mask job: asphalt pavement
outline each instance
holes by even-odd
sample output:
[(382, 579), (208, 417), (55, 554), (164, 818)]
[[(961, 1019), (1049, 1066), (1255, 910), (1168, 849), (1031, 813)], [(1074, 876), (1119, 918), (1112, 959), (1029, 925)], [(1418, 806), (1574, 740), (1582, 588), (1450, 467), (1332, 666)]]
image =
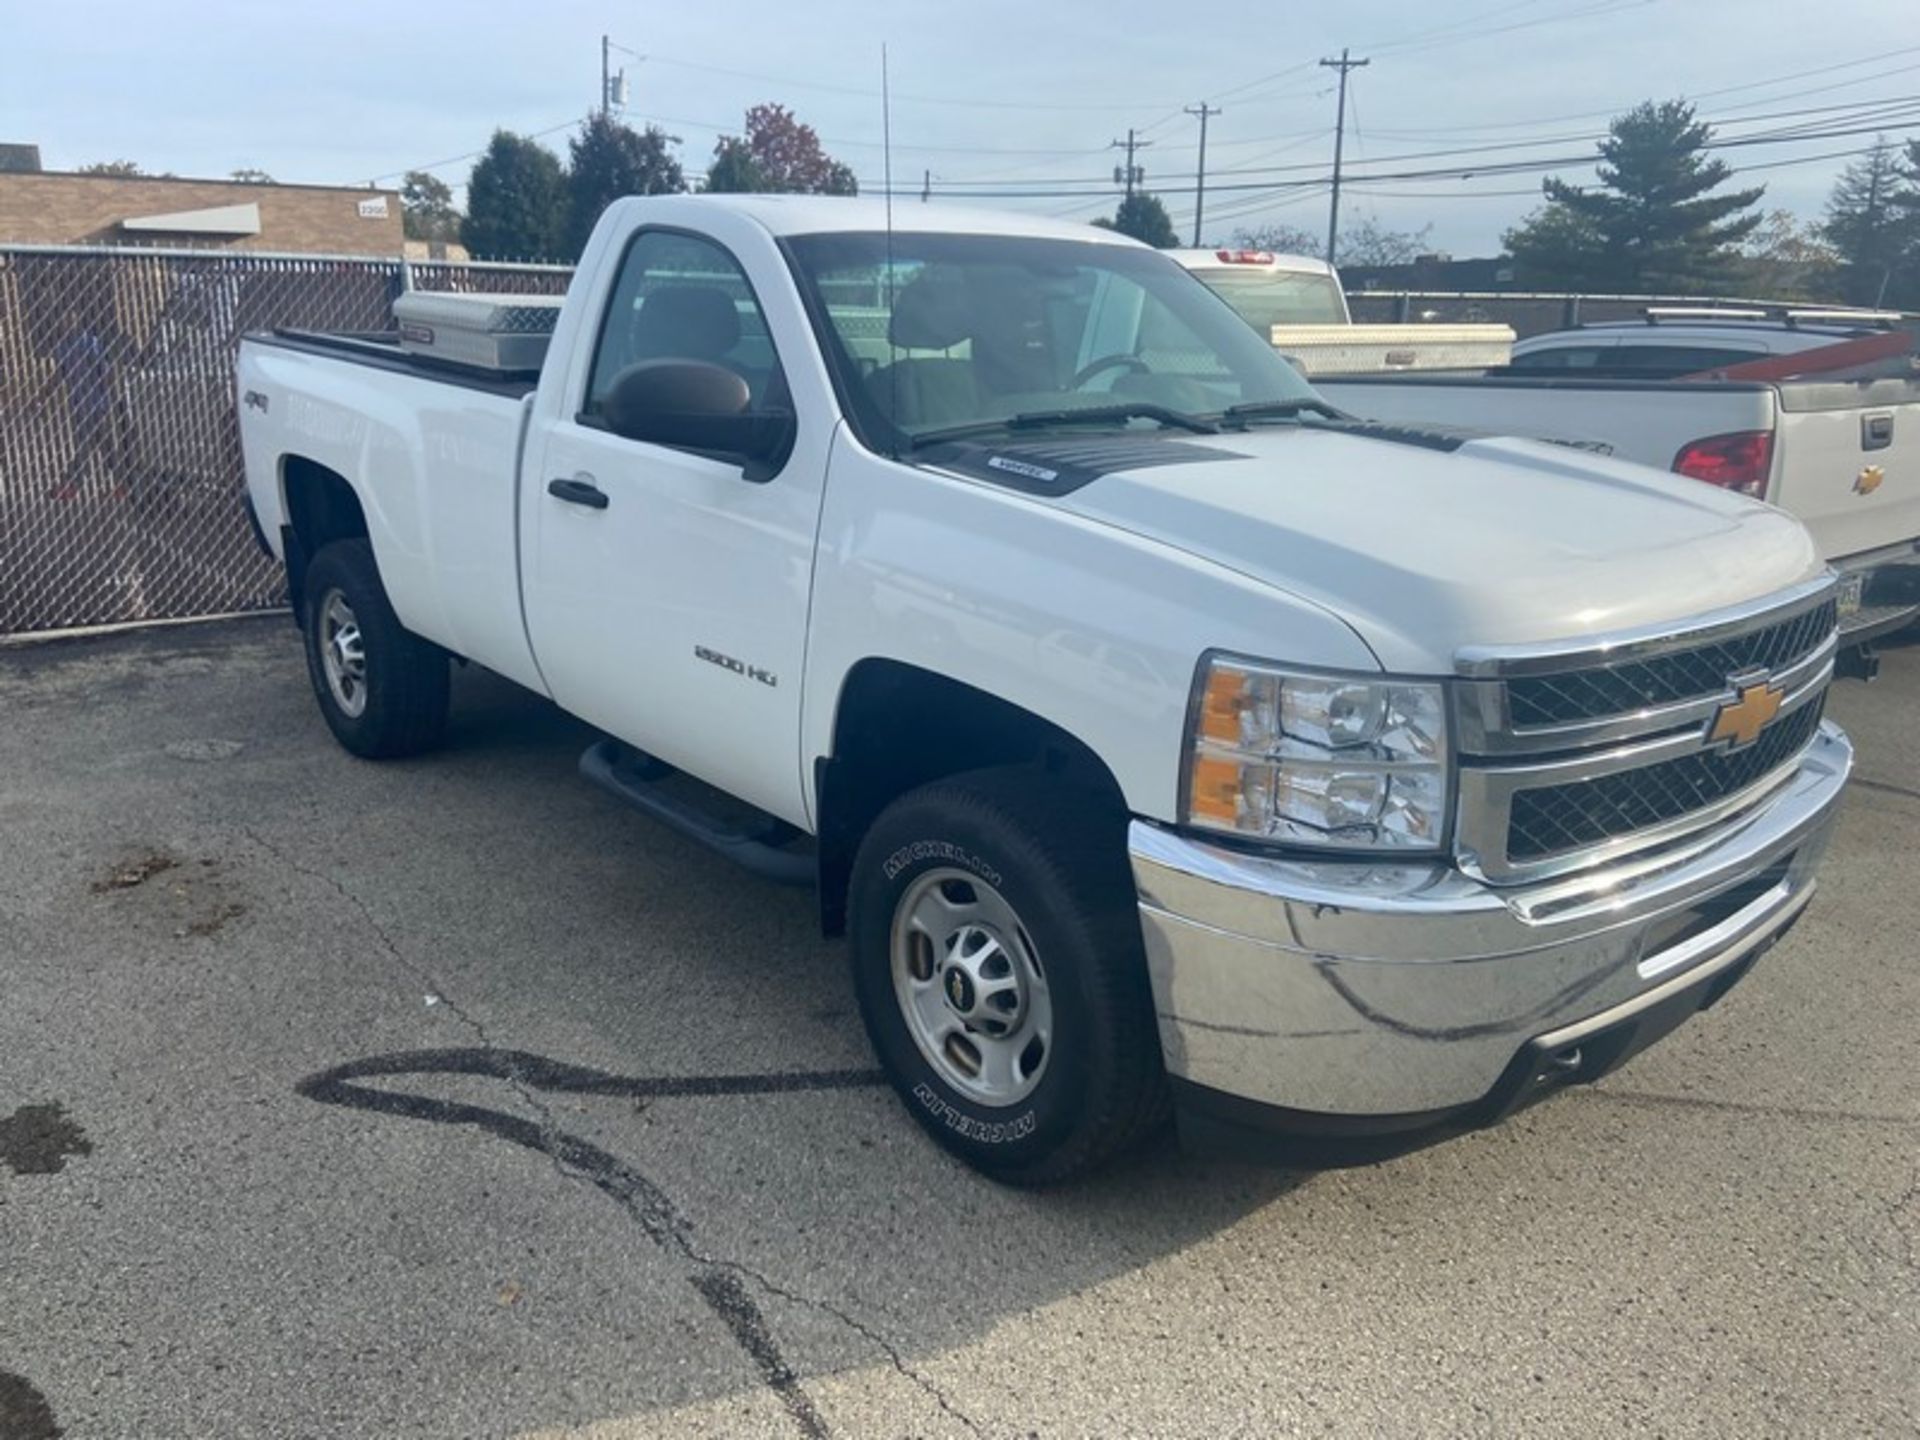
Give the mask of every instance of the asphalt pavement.
[(1890, 651), (1879, 682), (1838, 686), (1829, 709), (1859, 743), (1860, 772), (1810, 915), (1727, 999), (1616, 1075), (1483, 1131), (1364, 1166), (1282, 1169), (1155, 1147), (1092, 1181), (1038, 1195), (1000, 1188), (944, 1158), (875, 1080), (837, 944), (818, 939), (808, 897), (757, 882), (582, 783), (573, 767), (590, 734), (546, 704), (483, 672), (459, 675), (450, 748), (427, 759), (371, 766), (337, 749), (315, 711), (291, 626), (266, 618), (0, 651), (0, 1438), (638, 1436), (1920, 1435), (1920, 858), (1920, 647)]

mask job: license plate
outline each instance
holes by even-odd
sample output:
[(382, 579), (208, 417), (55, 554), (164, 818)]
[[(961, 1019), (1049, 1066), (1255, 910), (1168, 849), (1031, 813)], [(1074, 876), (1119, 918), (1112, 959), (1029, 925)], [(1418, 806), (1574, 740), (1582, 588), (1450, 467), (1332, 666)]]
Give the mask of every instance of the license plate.
[(1842, 619), (1852, 616), (1861, 609), (1866, 577), (1865, 572), (1842, 575), (1837, 592), (1838, 615)]

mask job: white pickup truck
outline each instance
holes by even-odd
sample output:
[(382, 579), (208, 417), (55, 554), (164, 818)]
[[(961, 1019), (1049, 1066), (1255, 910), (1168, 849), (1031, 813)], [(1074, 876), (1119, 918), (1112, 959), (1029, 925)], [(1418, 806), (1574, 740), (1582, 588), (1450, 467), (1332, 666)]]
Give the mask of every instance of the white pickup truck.
[[(1638, 371), (1609, 369), (1604, 357), (1585, 369), (1545, 370), (1548, 359), (1592, 350), (1603, 341), (1627, 345), (1622, 327), (1597, 328), (1584, 347), (1553, 349), (1545, 338), (1530, 341), (1511, 370), (1494, 374), (1403, 377), (1352, 376), (1319, 381), (1323, 395), (1356, 414), (1391, 423), (1446, 425), (1549, 440), (1674, 472), (1769, 501), (1801, 519), (1841, 578), (1840, 613), (1848, 666), (1870, 674), (1873, 663), (1858, 647), (1920, 616), (1920, 380), (1897, 374), (1860, 378), (1736, 379), (1664, 378), (1644, 359)], [(1729, 364), (1723, 342), (1694, 349), (1695, 369)], [(1628, 348), (1651, 349), (1651, 339)]]
[(443, 730), (450, 656), (481, 663), (602, 729), (581, 766), (607, 789), (768, 876), (814, 885), (827, 931), (844, 932), (871, 1042), (910, 1111), (942, 1145), (1000, 1179), (1039, 1184), (1096, 1164), (1179, 1111), (1199, 1123), (1368, 1132), (1488, 1122), (1559, 1085), (1593, 1079), (1721, 994), (1803, 912), (1852, 759), (1847, 738), (1821, 715), (1836, 652), (1833, 578), (1799, 523), (1747, 498), (1565, 448), (1346, 421), (1223, 304), (1165, 255), (1087, 227), (929, 207), (803, 197), (661, 197), (618, 201), (595, 230), (537, 372), (451, 363), (414, 309), (401, 338), (262, 333), (242, 344), (237, 379), (251, 506), (266, 545), (285, 562), (321, 714), (347, 750), (372, 758), (426, 750)]
[(1440, 370), (1475, 370), (1507, 364), (1514, 348), (1515, 330), (1502, 323), (1353, 323), (1339, 274), (1328, 262), (1310, 257), (1243, 248), (1198, 249), (1163, 251), (1194, 274), (1225, 301), (1306, 376), (1401, 373)]

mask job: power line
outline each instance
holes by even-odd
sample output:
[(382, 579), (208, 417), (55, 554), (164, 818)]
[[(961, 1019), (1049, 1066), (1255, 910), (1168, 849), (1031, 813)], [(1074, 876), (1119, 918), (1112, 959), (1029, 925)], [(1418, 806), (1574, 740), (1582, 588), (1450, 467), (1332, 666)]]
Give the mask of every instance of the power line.
[(1597, 18), (1652, 4), (1657, 0), (1601, 0), (1584, 8), (1561, 14), (1451, 35), (1421, 43), (1389, 41), (1369, 47), (1379, 53), (1390, 53), (1395, 56), (1403, 56), (1449, 45), (1546, 25), (1581, 19)]
[[(976, 96), (965, 97), (895, 94), (892, 102), (983, 109), (1082, 112), (1113, 112), (1144, 108), (1141, 101), (1085, 103), (993, 101)], [(878, 92), (868, 88), (838, 85), (738, 70), (668, 57), (656, 55), (648, 57), (652, 63), (791, 88), (876, 99)]]
[[(1616, 115), (1630, 106), (1624, 103), (1605, 108), (1550, 117), (1446, 127), (1426, 126), (1417, 131), (1376, 131), (1376, 135), (1393, 135), (1404, 139), (1449, 134), (1479, 134), (1496, 131), (1520, 129)], [(1783, 84), (1837, 70), (1857, 67), (1920, 52), (1920, 46), (1912, 46), (1850, 61), (1713, 90), (1697, 92), (1685, 97), (1691, 102)], [(1867, 76), (1770, 97), (1766, 99), (1727, 107), (1719, 113), (1724, 114), (1758, 105), (1768, 105), (1849, 86), (1867, 83), (1920, 69), (1920, 65), (1908, 65)]]
[[(1824, 113), (1827, 119), (1743, 135), (1713, 137), (1701, 147), (1705, 149), (1731, 148), (1754, 143), (1786, 142), (1860, 132), (1834, 126), (1860, 125), (1868, 129), (1908, 117), (1920, 109), (1920, 95), (1888, 97), (1841, 106), (1742, 117), (1730, 123), (1749, 125), (1796, 118), (1805, 114)], [(1374, 166), (1416, 160), (1495, 156), (1556, 145), (1604, 140), (1609, 132), (1597, 131), (1379, 155), (1361, 163)], [(1215, 177), (1275, 176), (1324, 171), (1318, 161), (1270, 166), (1243, 165), (1214, 170)], [(1550, 168), (1591, 163), (1600, 157), (1590, 152), (1539, 163), (1518, 157), (1477, 162), (1475, 168), (1489, 171), (1521, 165), (1544, 163)], [(1102, 185), (1104, 181), (1085, 175), (1048, 177), (1027, 182), (1034, 185)], [(959, 183), (969, 187), (1002, 185), (1000, 178), (989, 178)], [(1445, 167), (1448, 174), (1459, 167)]]
[[(1547, 172), (1593, 164), (1595, 157), (1589, 153), (1468, 165), (1445, 166), (1344, 177), (1346, 184), (1362, 184), (1367, 182), (1432, 179), (1470, 179)], [(1863, 134), (1899, 133), (1920, 128), (1920, 112), (1913, 119), (1810, 131), (1784, 136), (1762, 135), (1707, 141), (1697, 149), (1712, 150), (1798, 143)], [(1210, 189), (1221, 192), (1277, 192), (1330, 183), (1324, 175), (1313, 179), (1244, 181), (1212, 184)], [(969, 191), (969, 198), (1068, 199), (1090, 197), (1097, 193), (1086, 189)], [(1161, 187), (1168, 194), (1192, 194), (1192, 186)]]

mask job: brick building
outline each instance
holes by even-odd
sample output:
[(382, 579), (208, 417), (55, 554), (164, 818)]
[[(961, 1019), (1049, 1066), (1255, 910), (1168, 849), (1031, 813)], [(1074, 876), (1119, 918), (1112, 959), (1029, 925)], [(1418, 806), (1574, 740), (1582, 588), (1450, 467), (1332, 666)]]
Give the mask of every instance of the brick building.
[(8, 170), (0, 166), (0, 244), (62, 244), (147, 245), (345, 255), (399, 256), (403, 251), (402, 205), (396, 191), (346, 187)]

